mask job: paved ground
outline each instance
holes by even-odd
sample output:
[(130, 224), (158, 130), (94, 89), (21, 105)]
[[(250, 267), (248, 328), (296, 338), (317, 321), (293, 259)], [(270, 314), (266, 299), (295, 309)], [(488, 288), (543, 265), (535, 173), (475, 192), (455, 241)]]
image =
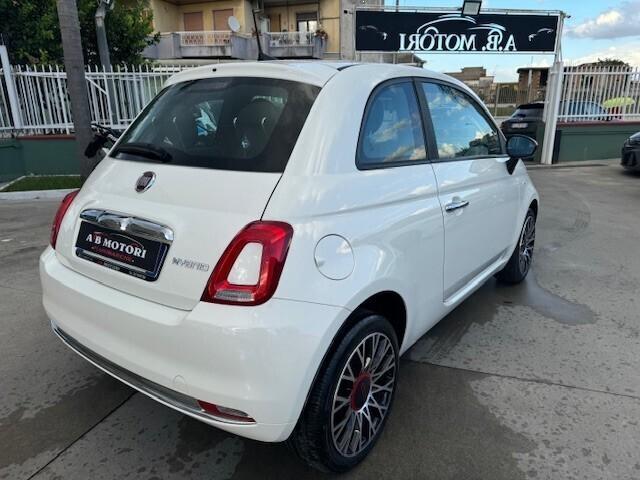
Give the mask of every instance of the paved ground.
[[(616, 165), (534, 171), (532, 176), (542, 196), (535, 270), (524, 285), (512, 289), (490, 282), (425, 336), (403, 359), (397, 402), (384, 436), (367, 462), (344, 478), (501, 479), (640, 479), (640, 190), (640, 176), (625, 175)], [(87, 479), (158, 478), (167, 479), (324, 478), (300, 465), (283, 446), (263, 444), (231, 436), (180, 415), (119, 384), (71, 353), (52, 335), (40, 304), (36, 257), (47, 243), (49, 226), (56, 204), (46, 202), (0, 203), (0, 479)]]

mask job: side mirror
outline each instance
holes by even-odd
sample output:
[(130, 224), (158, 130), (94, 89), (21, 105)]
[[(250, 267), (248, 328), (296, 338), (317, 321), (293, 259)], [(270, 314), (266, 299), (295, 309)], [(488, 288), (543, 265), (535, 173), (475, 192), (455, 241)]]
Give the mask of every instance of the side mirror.
[(105, 145), (108, 140), (108, 138), (102, 135), (96, 134), (93, 139), (87, 146), (84, 152), (84, 155), (89, 158), (93, 158), (104, 145)]
[(538, 143), (533, 139), (524, 135), (512, 135), (507, 142), (507, 153), (510, 158), (506, 163), (509, 174), (512, 174), (519, 160), (532, 157), (538, 147)]

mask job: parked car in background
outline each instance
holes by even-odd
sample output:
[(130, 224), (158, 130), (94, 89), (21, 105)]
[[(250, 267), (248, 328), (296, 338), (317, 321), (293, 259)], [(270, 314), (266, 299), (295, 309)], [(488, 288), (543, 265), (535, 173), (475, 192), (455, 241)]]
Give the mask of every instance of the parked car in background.
[[(539, 143), (543, 140), (537, 137), (543, 134), (542, 133), (544, 102), (535, 102), (519, 105), (511, 116), (511, 117), (501, 123), (501, 129), (507, 139), (514, 135), (525, 135), (535, 140)], [(522, 160), (528, 161), (533, 160), (533, 156)]]
[(520, 158), (531, 155), (537, 144), (527, 137), (515, 136), (506, 141), (481, 101), (464, 84), (444, 75), (400, 65), (305, 62), (243, 62), (200, 67), (177, 74), (121, 136), (81, 189), (64, 199), (54, 219), (50, 244), (40, 259), (44, 307), (58, 337), (82, 357), (146, 395), (189, 416), (238, 435), (269, 442), (288, 441), (296, 453), (310, 465), (323, 470), (342, 472), (358, 464), (376, 444), (387, 421), (398, 383), (399, 355), (493, 275), (505, 283), (521, 283), (532, 265), (539, 197)]
[(511, 117), (501, 123), (501, 129), (507, 138), (511, 135), (516, 134), (526, 135), (535, 139), (537, 129), (542, 124), (544, 105), (543, 101), (519, 105), (511, 116)]
[(621, 165), (628, 170), (640, 171), (640, 132), (637, 132), (628, 138), (623, 145), (621, 153)]
[(605, 108), (601, 105), (592, 101), (581, 101), (565, 100), (560, 102), (558, 112), (561, 119), (565, 121), (576, 122), (603, 121), (607, 121), (611, 119)]

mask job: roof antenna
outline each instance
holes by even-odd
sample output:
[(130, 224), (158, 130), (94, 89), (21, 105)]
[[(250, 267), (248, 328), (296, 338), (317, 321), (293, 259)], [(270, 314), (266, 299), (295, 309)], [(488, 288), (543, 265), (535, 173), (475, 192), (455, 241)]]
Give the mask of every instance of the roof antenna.
[(257, 44), (258, 50), (258, 56), (257, 61), (273, 60), (277, 59), (268, 55), (263, 52), (260, 37), (260, 33), (258, 29), (256, 17), (256, 12), (261, 10), (256, 10), (252, 9), (252, 12), (255, 30)]

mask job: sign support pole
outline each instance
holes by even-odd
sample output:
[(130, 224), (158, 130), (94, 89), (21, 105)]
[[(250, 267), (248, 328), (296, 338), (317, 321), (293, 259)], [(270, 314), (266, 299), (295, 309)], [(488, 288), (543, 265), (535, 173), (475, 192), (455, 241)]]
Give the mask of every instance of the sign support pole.
[(545, 127), (541, 155), (541, 164), (551, 165), (553, 161), (553, 156), (557, 123), (561, 93), (564, 75), (564, 67), (562, 59), (561, 41), (565, 15), (562, 14), (559, 25), (558, 38), (553, 66), (550, 70), (550, 75), (548, 85), (543, 118)]
[(6, 46), (0, 44), (0, 63), (2, 67), (9, 101), (9, 108), (10, 108), (13, 121), (13, 126), (15, 129), (19, 129), (23, 126), (19, 102), (15, 87), (14, 80)]

